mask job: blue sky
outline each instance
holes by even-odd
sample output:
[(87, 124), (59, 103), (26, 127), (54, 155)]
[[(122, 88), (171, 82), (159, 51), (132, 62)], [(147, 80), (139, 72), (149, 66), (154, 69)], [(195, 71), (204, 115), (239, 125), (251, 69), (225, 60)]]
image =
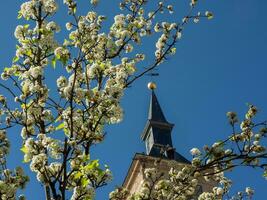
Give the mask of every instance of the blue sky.
[[(241, 120), (246, 110), (246, 103), (252, 103), (260, 108), (259, 120), (267, 119), (267, 95), (266, 90), (267, 60), (267, 30), (266, 13), (267, 1), (263, 0), (199, 0), (201, 11), (210, 10), (216, 15), (212, 21), (203, 20), (198, 24), (189, 25), (186, 29), (182, 39), (177, 46), (177, 54), (161, 66), (158, 71), (161, 75), (153, 80), (159, 85), (156, 93), (167, 119), (176, 125), (173, 131), (173, 142), (178, 152), (190, 159), (189, 151), (193, 146), (200, 147), (206, 144), (211, 144), (217, 140), (225, 138), (231, 131), (225, 115), (227, 111), (233, 110), (239, 112)], [(122, 102), (125, 114), (124, 122), (106, 128), (107, 136), (104, 143), (93, 148), (92, 158), (100, 158), (101, 162), (109, 165), (114, 175), (114, 180), (106, 187), (100, 190), (97, 195), (97, 200), (107, 199), (108, 193), (117, 185), (122, 183), (135, 152), (145, 152), (145, 147), (139, 138), (146, 122), (150, 93), (146, 86), (151, 78), (145, 77), (138, 81), (126, 92)], [(10, 65), (15, 52), (15, 40), (13, 34), (15, 27), (19, 23), (16, 19), (19, 6), (22, 1), (13, 0), (4, 2), (0, 15), (0, 53), (1, 69)], [(233, 178), (234, 191), (242, 190), (248, 185), (256, 190), (255, 200), (265, 199), (267, 182), (263, 179), (259, 170), (249, 169), (241, 169), (229, 175)], [(14, 166), (20, 163), (23, 154), (17, 152), (21, 145), (19, 129), (13, 129), (10, 136), (14, 150), (10, 156), (10, 166)], [(29, 200), (44, 199), (42, 194), (43, 190), (29, 171), (32, 180), (25, 192)], [(98, 9), (99, 13), (108, 13), (109, 18), (119, 12), (117, 0), (112, 1), (102, 0)], [(175, 10), (179, 13), (172, 16), (172, 20), (177, 21), (186, 11), (186, 0), (173, 1)], [(66, 19), (63, 14), (67, 9), (63, 6), (57, 15), (59, 22), (63, 25)], [(80, 0), (83, 13), (87, 8), (88, 0)], [(146, 42), (142, 52), (151, 52), (151, 44)], [(51, 75), (51, 87), (55, 84), (53, 77), (61, 72), (54, 71)]]

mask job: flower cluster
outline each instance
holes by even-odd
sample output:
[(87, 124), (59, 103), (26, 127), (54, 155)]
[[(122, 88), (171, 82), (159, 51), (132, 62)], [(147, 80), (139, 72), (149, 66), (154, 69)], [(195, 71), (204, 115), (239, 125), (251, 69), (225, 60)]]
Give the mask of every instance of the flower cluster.
[(14, 170), (13, 171), (7, 168), (6, 156), (8, 155), (10, 146), (9, 142), (7, 138), (6, 133), (5, 131), (1, 130), (0, 133), (0, 164), (1, 168), (0, 173), (0, 199), (8, 199), (15, 200), (16, 198), (16, 194), (19, 189), (23, 189), (28, 181), (29, 180), (27, 176), (25, 176), (23, 169), (20, 167), (18, 167)]
[(36, 10), (37, 7), (38, 9), (38, 6), (42, 6), (43, 10), (47, 13), (51, 15), (52, 14), (56, 12), (58, 8), (57, 4), (56, 4), (55, 0), (30, 0), (32, 1), (28, 1), (22, 4), (21, 7), (19, 14), (24, 17), (24, 18), (29, 20), (30, 19), (36, 19), (38, 18)]

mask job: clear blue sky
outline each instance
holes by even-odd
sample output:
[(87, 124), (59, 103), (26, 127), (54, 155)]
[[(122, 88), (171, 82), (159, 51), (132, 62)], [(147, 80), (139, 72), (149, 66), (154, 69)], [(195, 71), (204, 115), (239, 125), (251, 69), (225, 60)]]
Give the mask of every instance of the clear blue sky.
[[(154, 80), (159, 84), (156, 92), (167, 119), (176, 125), (173, 131), (173, 142), (178, 152), (190, 159), (189, 151), (193, 146), (201, 147), (205, 144), (211, 144), (217, 140), (225, 138), (231, 131), (224, 114), (231, 109), (243, 115), (246, 110), (246, 102), (252, 103), (260, 108), (260, 119), (267, 119), (267, 96), (266, 89), (267, 81), (266, 77), (267, 73), (267, 31), (266, 12), (267, 0), (199, 0), (201, 11), (210, 10), (214, 12), (215, 18), (211, 21), (202, 21), (198, 24), (188, 26), (184, 33), (182, 41), (177, 45), (177, 55), (172, 58), (160, 67), (160, 76)], [(144, 144), (140, 140), (140, 135), (146, 122), (150, 92), (146, 89), (146, 85), (150, 78), (144, 77), (126, 92), (122, 102), (125, 113), (124, 121), (118, 125), (111, 126), (106, 129), (107, 135), (105, 142), (93, 149), (92, 156), (96, 158), (100, 158), (101, 162), (109, 165), (114, 175), (114, 181), (97, 194), (97, 200), (107, 199), (108, 193), (117, 185), (122, 183), (135, 152), (145, 152)], [(19, 6), (22, 1), (12, 0), (3, 2), (0, 14), (0, 57), (1, 69), (10, 65), (15, 52), (15, 41), (13, 33), (17, 23), (16, 19)], [(256, 191), (255, 200), (262, 200), (266, 198), (266, 191), (267, 183), (255, 169), (242, 169), (232, 174), (235, 191), (241, 190), (247, 186), (253, 187)], [(22, 161), (22, 154), (17, 152), (21, 145), (20, 133), (16, 128), (10, 134), (12, 145), (15, 149), (10, 156), (10, 166), (14, 166)], [(32, 180), (25, 192), (29, 200), (44, 199), (43, 190), (29, 171)], [(108, 12), (109, 19), (118, 12), (118, 0), (102, 0), (98, 10), (102, 13)], [(186, 0), (172, 1), (178, 14), (173, 15), (174, 22), (184, 13)], [(58, 18), (61, 24), (67, 19), (61, 14), (67, 10), (64, 6), (58, 14)], [(80, 0), (84, 12), (90, 0)], [(147, 43), (143, 50), (145, 52), (151, 52), (151, 46)], [(51, 86), (56, 85), (51, 74)], [(61, 72), (52, 72), (56, 74)]]

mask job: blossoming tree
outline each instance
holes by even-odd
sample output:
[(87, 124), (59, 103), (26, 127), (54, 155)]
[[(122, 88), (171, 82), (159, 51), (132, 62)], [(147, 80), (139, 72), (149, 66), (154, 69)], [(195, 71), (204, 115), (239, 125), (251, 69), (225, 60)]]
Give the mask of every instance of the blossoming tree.
[[(203, 13), (195, 11), (196, 0), (191, 0), (188, 12), (181, 21), (168, 21), (161, 22), (160, 17), (163, 12), (173, 13), (175, 8), (166, 1), (130, 0), (122, 0), (120, 4), (121, 14), (115, 15), (114, 22), (108, 31), (104, 31), (106, 17), (91, 10), (85, 15), (79, 15), (77, 1), (71, 0), (62, 1), (67, 7), (70, 18), (65, 27), (70, 32), (62, 45), (56, 41), (55, 36), (61, 30), (56, 22), (52, 20), (58, 8), (56, 0), (32, 0), (22, 3), (18, 17), (26, 24), (16, 26), (15, 35), (17, 39), (16, 54), (10, 67), (4, 69), (1, 76), (3, 80), (9, 81), (15, 85), (13, 89), (0, 82), (0, 86), (8, 92), (6, 96), (0, 94), (1, 112), (0, 143), (0, 161), (1, 168), (0, 193), (1, 199), (16, 199), (17, 190), (24, 187), (28, 179), (20, 166), (13, 171), (7, 168), (7, 162), (6, 157), (9, 151), (9, 142), (6, 135), (12, 126), (20, 126), (23, 142), (21, 150), (24, 154), (24, 162), (29, 164), (31, 170), (36, 173), (36, 178), (44, 187), (44, 194), (47, 200), (64, 200), (69, 197), (73, 200), (94, 198), (96, 189), (105, 185), (109, 182), (112, 176), (108, 167), (100, 167), (98, 160), (90, 159), (90, 147), (104, 140), (104, 125), (119, 123), (123, 117), (123, 112), (119, 102), (125, 90), (139, 78), (157, 67), (175, 52), (175, 45), (182, 35), (185, 25), (192, 21), (196, 23), (202, 18), (212, 19), (212, 13), (207, 11)], [(144, 184), (145, 192), (128, 197), (135, 199), (157, 199), (184, 199), (193, 192), (199, 176), (215, 178), (224, 187), (216, 187), (213, 192), (201, 194), (200, 199), (207, 199), (207, 195), (212, 199), (220, 197), (228, 191), (229, 182), (223, 175), (223, 171), (239, 165), (251, 165), (264, 168), (266, 164), (260, 164), (260, 159), (266, 157), (264, 146), (259, 145), (259, 140), (267, 133), (264, 128), (257, 135), (252, 135), (252, 129), (266, 123), (257, 125), (252, 123), (251, 119), (255, 113), (255, 107), (251, 107), (246, 120), (242, 122), (242, 133), (234, 131), (232, 136), (222, 142), (216, 143), (211, 147), (205, 147), (205, 152), (201, 154), (196, 148), (191, 151), (193, 155), (192, 166), (186, 168), (181, 172), (173, 168), (170, 172), (170, 180), (160, 180), (153, 169), (146, 170), (147, 178), (154, 181), (153, 187), (149, 181)], [(139, 52), (141, 41), (151, 35), (155, 35), (155, 57), (149, 66), (141, 67), (146, 55)], [(55, 68), (60, 65), (64, 67), (64, 73), (55, 81), (57, 86), (57, 94), (52, 94), (47, 85), (47, 69), (51, 67)], [(110, 199), (126, 199), (127, 191), (120, 188), (110, 194)], [(228, 142), (236, 144), (238, 148), (237, 152), (232, 149), (223, 150)], [(231, 112), (229, 116), (234, 129), (236, 121), (235, 115)], [(181, 184), (179, 192), (171, 185)], [(93, 7), (98, 4), (98, 0), (90, 0)], [(12, 97), (17, 104), (17, 107), (11, 106)], [(146, 4), (150, 4), (149, 9), (145, 11)], [(248, 189), (247, 194), (251, 195), (252, 191)], [(26, 199), (23, 195), (18, 199)], [(210, 174), (205, 174), (208, 170)]]

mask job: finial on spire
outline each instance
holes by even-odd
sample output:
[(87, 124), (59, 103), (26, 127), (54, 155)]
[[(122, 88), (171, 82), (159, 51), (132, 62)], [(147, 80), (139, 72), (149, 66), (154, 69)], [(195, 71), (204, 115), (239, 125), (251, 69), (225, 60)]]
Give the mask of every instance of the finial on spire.
[(157, 85), (153, 82), (149, 82), (147, 86), (149, 88), (147, 89), (153, 90), (157, 88)]

